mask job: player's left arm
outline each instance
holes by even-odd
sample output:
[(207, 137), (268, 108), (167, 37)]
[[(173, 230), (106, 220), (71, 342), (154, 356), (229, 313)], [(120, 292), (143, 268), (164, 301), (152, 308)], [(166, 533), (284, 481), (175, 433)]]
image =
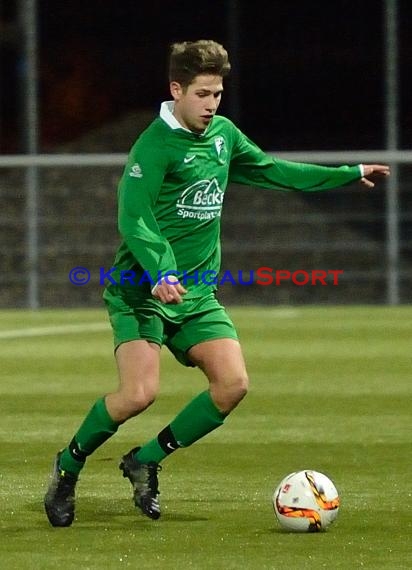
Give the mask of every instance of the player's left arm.
[(377, 177), (389, 175), (389, 167), (385, 165), (363, 165), (331, 167), (305, 163), (294, 162), (272, 157), (268, 155), (235, 127), (234, 140), (229, 175), (230, 181), (243, 184), (256, 185), (263, 188), (288, 191), (315, 191), (332, 189), (346, 185), (357, 180), (369, 188), (373, 187)]
[(390, 174), (390, 167), (386, 165), (375, 164), (369, 165), (362, 165), (361, 166), (363, 170), (363, 175), (360, 182), (368, 188), (373, 188), (377, 179), (391, 175)]

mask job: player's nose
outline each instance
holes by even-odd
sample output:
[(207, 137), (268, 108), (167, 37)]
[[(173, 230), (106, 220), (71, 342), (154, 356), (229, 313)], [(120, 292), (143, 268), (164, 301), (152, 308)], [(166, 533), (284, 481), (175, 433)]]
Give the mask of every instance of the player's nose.
[(217, 104), (215, 98), (213, 97), (207, 100), (206, 110), (212, 113), (214, 113), (215, 112), (217, 108)]

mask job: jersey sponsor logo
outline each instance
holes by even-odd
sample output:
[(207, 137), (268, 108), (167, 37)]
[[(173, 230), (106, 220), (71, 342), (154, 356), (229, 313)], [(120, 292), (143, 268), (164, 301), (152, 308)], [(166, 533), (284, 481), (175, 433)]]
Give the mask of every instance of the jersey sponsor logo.
[(142, 178), (143, 176), (142, 170), (139, 164), (137, 163), (131, 167), (129, 174), (129, 176), (138, 178)]
[(186, 156), (184, 159), (184, 163), (187, 164), (193, 161), (196, 157), (196, 155), (192, 155), (190, 156)]
[(178, 217), (189, 218), (203, 220), (208, 220), (216, 217), (220, 217), (223, 201), (224, 193), (220, 188), (217, 180), (214, 178), (211, 180), (201, 180), (185, 189), (181, 194), (176, 204)]

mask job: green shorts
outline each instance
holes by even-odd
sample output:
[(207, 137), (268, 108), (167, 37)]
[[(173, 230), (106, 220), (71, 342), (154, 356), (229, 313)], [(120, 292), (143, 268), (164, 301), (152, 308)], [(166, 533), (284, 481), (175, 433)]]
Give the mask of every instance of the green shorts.
[(160, 345), (166, 345), (180, 363), (186, 366), (194, 366), (187, 357), (187, 351), (195, 345), (208, 340), (224, 338), (238, 339), (234, 325), (223, 307), (217, 300), (213, 293), (201, 298), (187, 299), (177, 305), (164, 304), (152, 298), (129, 298), (116, 287), (105, 289), (103, 297), (107, 307), (114, 336), (115, 351), (121, 343), (136, 340), (146, 340)]

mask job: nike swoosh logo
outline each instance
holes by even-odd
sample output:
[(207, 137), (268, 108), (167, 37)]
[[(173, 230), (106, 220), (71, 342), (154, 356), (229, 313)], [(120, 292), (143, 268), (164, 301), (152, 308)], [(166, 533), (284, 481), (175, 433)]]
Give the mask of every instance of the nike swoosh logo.
[(187, 164), (191, 162), (195, 159), (196, 155), (193, 155), (189, 157), (185, 157), (184, 159), (184, 163)]
[(166, 446), (168, 448), (172, 450), (173, 450), (177, 449), (171, 445), (169, 441)]

